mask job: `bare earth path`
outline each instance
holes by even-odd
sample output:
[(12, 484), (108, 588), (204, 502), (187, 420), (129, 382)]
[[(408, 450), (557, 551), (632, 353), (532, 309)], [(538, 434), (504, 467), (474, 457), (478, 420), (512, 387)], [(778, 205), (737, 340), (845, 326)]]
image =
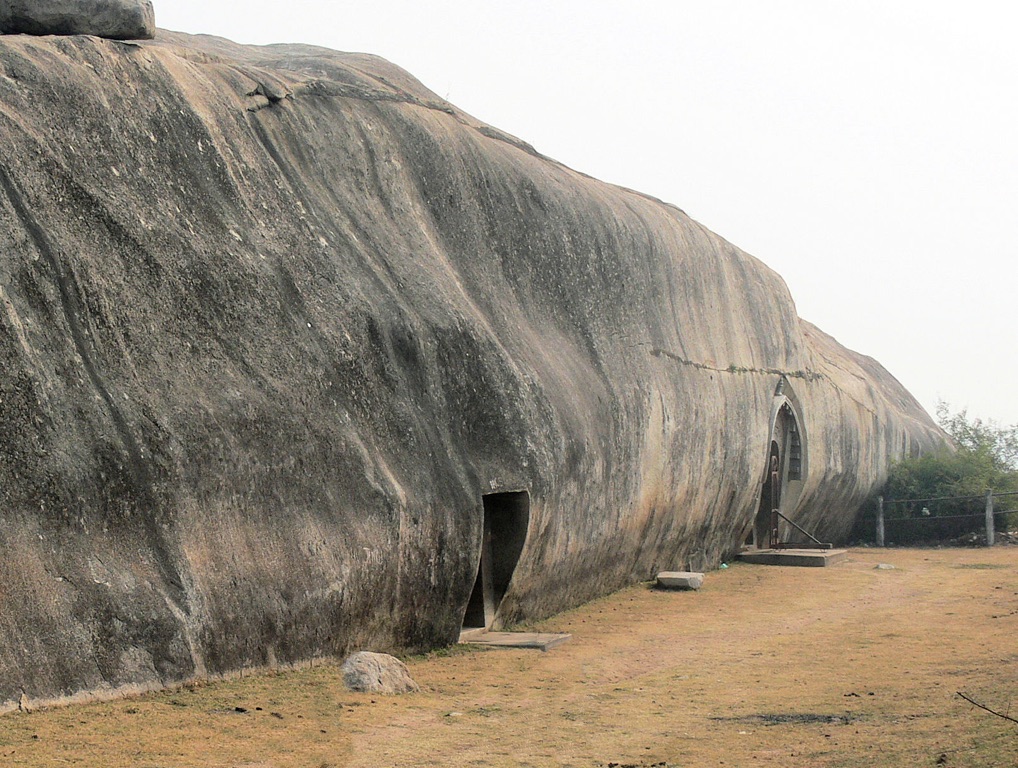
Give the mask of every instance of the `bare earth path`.
[(741, 566), (709, 574), (699, 593), (668, 593), (637, 587), (544, 622), (535, 629), (573, 633), (572, 641), (547, 653), (507, 650), (452, 652), (409, 661), (422, 693), (400, 699), (346, 693), (335, 664), (198, 686), (144, 697), (0, 717), (0, 765), (29, 766), (328, 768), (346, 766), (1018, 766), (1018, 726), (973, 707), (955, 694), (959, 690), (996, 709), (1018, 708), (1018, 548), (991, 549), (853, 550), (848, 563), (825, 569)]

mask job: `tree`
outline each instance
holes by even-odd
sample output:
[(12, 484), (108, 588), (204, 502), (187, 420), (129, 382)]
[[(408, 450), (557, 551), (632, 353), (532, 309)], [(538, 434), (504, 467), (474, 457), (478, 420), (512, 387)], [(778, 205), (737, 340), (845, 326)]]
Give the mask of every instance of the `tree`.
[[(1018, 491), (1018, 425), (1002, 426), (995, 421), (969, 417), (965, 408), (953, 414), (948, 404), (940, 401), (936, 410), (938, 422), (951, 438), (954, 446), (946, 446), (935, 452), (897, 462), (893, 465), (882, 495), (890, 499), (914, 499), (971, 496), (980, 496), (988, 490), (1002, 493)], [(935, 514), (953, 514), (957, 505), (946, 503), (938, 505)]]
[(1003, 472), (1018, 472), (1018, 424), (1003, 427), (992, 420), (985, 421), (979, 418), (969, 419), (966, 408), (952, 415), (948, 403), (939, 400), (936, 411), (938, 423), (954, 440), (960, 449), (975, 452), (985, 453), (996, 467)]

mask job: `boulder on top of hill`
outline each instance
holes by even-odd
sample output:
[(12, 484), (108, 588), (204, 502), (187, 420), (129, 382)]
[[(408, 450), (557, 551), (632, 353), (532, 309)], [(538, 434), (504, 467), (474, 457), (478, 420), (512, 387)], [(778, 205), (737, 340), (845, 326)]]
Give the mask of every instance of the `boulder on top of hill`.
[(151, 0), (0, 0), (0, 32), (7, 34), (60, 35), (91, 35), (113, 39), (153, 39), (156, 31), (153, 6)]

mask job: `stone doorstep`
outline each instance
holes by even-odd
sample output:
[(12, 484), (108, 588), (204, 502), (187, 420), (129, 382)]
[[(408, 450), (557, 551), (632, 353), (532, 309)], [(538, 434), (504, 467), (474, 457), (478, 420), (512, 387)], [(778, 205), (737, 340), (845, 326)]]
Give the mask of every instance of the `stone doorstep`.
[(465, 630), (460, 634), (459, 644), (473, 644), (491, 647), (512, 648), (527, 648), (538, 649), (545, 652), (572, 639), (570, 634), (537, 633), (519, 632), (492, 632), (482, 628)]
[(739, 561), (751, 564), (803, 567), (825, 567), (845, 561), (848, 557), (848, 551), (841, 549), (822, 550), (818, 549), (765, 549), (744, 551), (738, 555)]
[(704, 574), (695, 572), (662, 572), (657, 575), (657, 586), (666, 589), (697, 590), (702, 586), (704, 578)]

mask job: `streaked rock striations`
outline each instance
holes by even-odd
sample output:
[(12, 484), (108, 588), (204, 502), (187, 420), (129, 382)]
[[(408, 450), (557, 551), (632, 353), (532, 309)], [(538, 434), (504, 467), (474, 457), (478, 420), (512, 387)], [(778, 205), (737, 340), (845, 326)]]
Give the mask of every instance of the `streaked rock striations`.
[(421, 649), (454, 642), (461, 628), (540, 618), (664, 570), (709, 569), (737, 550), (754, 528), (773, 443), (783, 481), (781, 509), (825, 538), (841, 537), (894, 458), (938, 442), (941, 435), (915, 401), (884, 369), (800, 320), (784, 283), (774, 272), (666, 203), (577, 174), (442, 101), (398, 68), (377, 58), (294, 45), (252, 48), (160, 31), (156, 43), (127, 44), (89, 37), (0, 37), (0, 533), (4, 606), (0, 634), (0, 701), (159, 685), (180, 679), (357, 650)]

